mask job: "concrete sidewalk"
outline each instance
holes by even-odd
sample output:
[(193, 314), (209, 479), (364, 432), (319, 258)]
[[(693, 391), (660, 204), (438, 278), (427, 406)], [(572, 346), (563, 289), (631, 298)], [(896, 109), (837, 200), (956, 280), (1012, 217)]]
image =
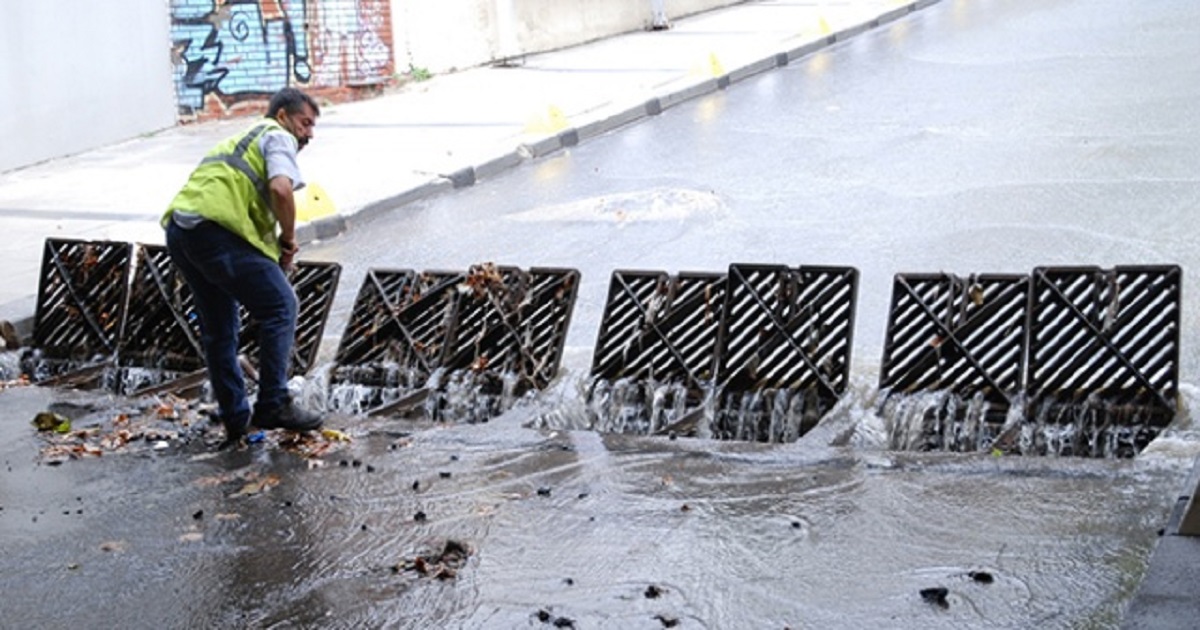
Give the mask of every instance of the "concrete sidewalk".
[[(411, 201), (473, 183), (529, 159), (534, 159), (781, 65), (937, 2), (933, 0), (771, 0), (747, 3), (677, 21), (668, 30), (628, 34), (569, 49), (520, 59), (511, 67), (482, 67), (409, 84), (392, 93), (366, 101), (324, 107), (314, 142), (300, 157), (305, 177), (325, 188), (338, 213), (301, 226), (300, 239), (328, 238), (352, 227), (357, 219), (399, 208)], [(6, 278), (0, 288), (0, 320), (12, 321), (27, 335), (35, 309), (44, 240), (48, 237), (162, 243), (157, 218), (197, 162), (216, 142), (245, 127), (249, 121), (240, 119), (178, 127), (104, 148), (0, 174), (0, 212), (7, 244), (0, 256)], [(77, 111), (86, 116), (86, 102)]]

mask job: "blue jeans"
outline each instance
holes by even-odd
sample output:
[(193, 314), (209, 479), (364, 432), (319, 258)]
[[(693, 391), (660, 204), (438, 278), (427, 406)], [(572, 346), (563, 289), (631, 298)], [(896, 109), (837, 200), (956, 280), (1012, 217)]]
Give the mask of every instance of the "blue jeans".
[(289, 403), (287, 373), (295, 335), (297, 304), (295, 293), (280, 265), (236, 235), (210, 221), (206, 221), (192, 229), (182, 229), (171, 220), (166, 231), (166, 243), (173, 262), (193, 292), (210, 383), (219, 408), (220, 419), (226, 426), (244, 429), (251, 417), (245, 382), (237, 357), (240, 327), (239, 304), (260, 324), (257, 408), (271, 411)]

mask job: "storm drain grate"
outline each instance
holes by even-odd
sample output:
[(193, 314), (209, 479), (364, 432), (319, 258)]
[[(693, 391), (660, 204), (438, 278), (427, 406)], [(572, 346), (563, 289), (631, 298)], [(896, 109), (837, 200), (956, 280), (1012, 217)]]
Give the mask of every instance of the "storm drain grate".
[(125, 310), (132, 245), (123, 242), (46, 239), (44, 249), (33, 330), (33, 346), (40, 355), (37, 368), (25, 370), (37, 381), (43, 381), (84, 365), (111, 361), (118, 347)]
[(153, 368), (178, 372), (196, 371), (205, 367), (199, 328), (194, 313), (192, 292), (174, 266), (165, 247), (153, 245), (141, 245), (129, 295), (130, 304), (135, 306), (128, 313), (118, 354), (118, 362), (120, 366)]
[(623, 379), (682, 384), (690, 388), (697, 388), (712, 380), (714, 351), (716, 346), (721, 306), (724, 298), (725, 278), (722, 274), (685, 272), (673, 277), (659, 271), (617, 271), (612, 274), (608, 297), (593, 357), (592, 376), (612, 381)]
[(851, 268), (732, 265), (725, 274), (683, 273), (673, 277), (662, 271), (622, 271), (614, 272), (594, 354), (589, 402), (601, 430), (642, 434), (675, 432), (708, 434), (724, 440), (794, 441), (839, 399), (848, 381), (858, 273)]
[(1177, 399), (1180, 268), (1142, 266), (1106, 270), (1093, 267), (1037, 268), (1032, 275), (983, 275), (962, 277), (945, 274), (898, 274), (895, 279), (880, 378), (884, 415), (892, 420), (893, 447), (905, 449), (1000, 450), (1036, 454), (1102, 456), (1135, 454), (1175, 417)]
[(722, 392), (714, 427), (715, 438), (790, 443), (808, 431), (834, 406), (848, 387), (858, 279), (857, 270), (843, 267), (747, 265), (730, 266), (721, 327), (717, 377)]
[(421, 410), (434, 417), (481, 421), (497, 414), (525, 391), (544, 388), (557, 374), (578, 286), (579, 272), (568, 269), (533, 268), (528, 271), (482, 263), (465, 272), (394, 270), (369, 270), (361, 286), (335, 360), (330, 401), (335, 408), (379, 414), (393, 414)]
[[(172, 381), (186, 374), (189, 381), (202, 382), (203, 358), (191, 291), (175, 269), (164, 246), (123, 243), (48, 239), (33, 340), (36, 354), (23, 368), (46, 385), (78, 385), (98, 383), (117, 393), (144, 393), (147, 386), (171, 392)], [(297, 264), (292, 280), (299, 300), (297, 342), (292, 363), (292, 373), (307, 373), (313, 365), (337, 285), (340, 264), (303, 262)], [(242, 353), (247, 354), (252, 366), (255, 356), (254, 323), (247, 321), (243, 313)]]
[(1125, 456), (1137, 453), (1172, 420), (1177, 410), (1181, 286), (1183, 273), (1178, 266), (1120, 266), (1108, 270), (1092, 267), (1061, 268), (1047, 267), (1034, 269), (1030, 319), (1030, 347), (1027, 385), (1031, 418), (1039, 424), (1063, 427), (1056, 435), (1046, 436), (1044, 448), (1066, 454), (1097, 456), (1114, 451)]

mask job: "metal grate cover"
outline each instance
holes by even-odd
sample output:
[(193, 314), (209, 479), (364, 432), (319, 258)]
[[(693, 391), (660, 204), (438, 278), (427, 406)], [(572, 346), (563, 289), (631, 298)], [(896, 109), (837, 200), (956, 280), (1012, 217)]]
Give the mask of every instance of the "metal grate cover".
[(47, 359), (78, 361), (86, 361), (101, 357), (108, 359), (116, 354), (127, 301), (128, 280), (132, 251), (131, 243), (61, 239), (47, 239), (45, 243), (33, 331), (33, 345)]
[(1094, 267), (1038, 268), (1034, 270), (1030, 320), (1031, 341), (1028, 383), (1031, 405), (1036, 407), (1048, 404), (1084, 405), (1098, 402), (1112, 408), (1136, 408), (1149, 413), (1148, 422), (1158, 428), (1167, 425), (1176, 413), (1178, 389), (1180, 311), (1182, 272), (1178, 266), (1124, 266), (1106, 270)]
[(838, 400), (848, 387), (858, 276), (854, 268), (735, 264), (730, 266), (720, 330), (717, 379), (721, 394), (713, 429), (717, 438), (777, 442), (794, 440), (811, 429)]
[(469, 271), (465, 280), (466, 290), (460, 290), (455, 322), (447, 341), (447, 350), (442, 366), (449, 370), (490, 371), (517, 374), (523, 385), (539, 389), (545, 387), (557, 373), (579, 281), (578, 271), (567, 269), (534, 268), (526, 272), (516, 268), (476, 266)]
[[(125, 394), (162, 377), (175, 378), (179, 372), (196, 372), (205, 365), (191, 292), (175, 268), (165, 247), (118, 242), (47, 239), (34, 330), (34, 345), (43, 361), (26, 369), (40, 382), (69, 385), (95, 381), (99, 373), (81, 363), (98, 358), (118, 372), (104, 377), (104, 386)], [(292, 363), (293, 373), (307, 372), (314, 363), (341, 269), (334, 263), (298, 263), (293, 282), (299, 301), (297, 340)], [(243, 313), (242, 352), (255, 354), (254, 323), (247, 323)], [(137, 368), (161, 371), (161, 376), (139, 373)]]
[(948, 391), (961, 395), (983, 394), (987, 401), (1007, 407), (1024, 388), (1024, 366), (1026, 347), (1026, 320), (1030, 278), (1024, 275), (983, 275), (963, 277), (943, 274), (896, 274), (894, 281), (880, 376), (880, 389), (893, 393), (909, 394), (920, 391)]
[(138, 258), (129, 295), (130, 304), (137, 306), (128, 311), (118, 355), (118, 362), (121, 366), (155, 368), (174, 371), (194, 371), (205, 367), (199, 327), (194, 312), (192, 292), (174, 266), (166, 247), (155, 245), (140, 245)]
[[(529, 270), (485, 264), (473, 266), (467, 272), (392, 270), (370, 270), (361, 286), (336, 358), (333, 383), (367, 386), (364, 405), (375, 412), (391, 411), (386, 398), (419, 393), (423, 402), (428, 382), (435, 374), (441, 374), (440, 387), (453, 382), (459, 387), (479, 387), (484, 395), (498, 395), (505, 382), (501, 374), (516, 375), (516, 389), (544, 388), (558, 372), (579, 281), (578, 271), (567, 269), (534, 268)], [(485, 417), (500, 409), (494, 401), (481, 406)], [(387, 395), (378, 388), (394, 390)]]
[(713, 379), (714, 357), (726, 280), (722, 274), (685, 272), (673, 277), (658, 271), (616, 271), (612, 275), (608, 297), (593, 357), (592, 376), (612, 381), (626, 379), (682, 384), (697, 389)]
[(729, 272), (720, 336), (718, 382), (729, 390), (792, 389), (814, 390), (823, 397), (836, 400), (848, 385), (857, 289), (857, 271), (851, 268), (811, 267), (790, 268), (782, 266), (732, 265)]
[[(660, 271), (614, 271), (593, 361), (590, 400), (597, 413), (617, 416), (599, 419), (602, 426), (625, 432), (691, 431), (707, 414), (714, 438), (790, 442), (809, 429), (837, 400), (848, 386), (858, 272), (850, 268), (731, 264), (727, 274), (681, 273), (676, 278)], [(706, 411), (704, 399), (715, 392), (717, 408)]]
[[(998, 449), (1025, 453), (1094, 456), (1130, 456), (1136, 454), (1173, 419), (1177, 409), (1181, 274), (1178, 266), (1136, 266), (1105, 269), (1094, 267), (1038, 267), (1031, 276), (985, 275), (963, 278), (944, 274), (896, 276), (879, 387), (898, 400), (891, 411), (901, 413), (897, 426), (905, 432), (892, 440), (894, 446), (962, 450)], [(905, 394), (942, 393), (913, 408), (904, 401)]]
[(337, 367), (334, 380), (380, 386), (395, 385), (394, 376), (386, 376), (395, 369), (414, 372), (418, 382), (423, 382), (441, 363), (449, 322), (454, 306), (455, 289), (462, 274), (447, 272), (417, 273), (411, 270), (369, 270), (359, 290), (335, 359)]

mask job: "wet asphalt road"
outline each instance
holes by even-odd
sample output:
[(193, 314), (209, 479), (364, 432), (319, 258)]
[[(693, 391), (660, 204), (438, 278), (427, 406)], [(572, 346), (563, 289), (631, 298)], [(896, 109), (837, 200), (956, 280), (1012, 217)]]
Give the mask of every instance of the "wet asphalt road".
[[(1194, 269), (1200, 236), (1190, 215), (1198, 190), (1195, 109), (1200, 46), (1200, 6), (1184, 1), (946, 0), (937, 6), (783, 68), (473, 187), (396, 211), (304, 253), (345, 265), (325, 353), (330, 354), (366, 268), (462, 269), (475, 262), (578, 268), (584, 279), (568, 343), (566, 378), (535, 408), (521, 407), (485, 425), (459, 426), (333, 418), (355, 438), (311, 459), (275, 442), (213, 455), (211, 432), (158, 451), (144, 441), (113, 453), (47, 466), (29, 418), (65, 397), (84, 407), (78, 423), (108, 426), (117, 412), (141, 413), (128, 401), (26, 388), (0, 391), (0, 593), (0, 625), (7, 627), (265, 627), (538, 628), (564, 619), (586, 628), (758, 628), (1115, 627), (1200, 442), (1187, 415), (1141, 458), (1119, 462), (890, 453), (881, 447), (872, 405), (891, 275), (901, 271), (1027, 272), (1037, 265), (1181, 264), (1185, 270), (1182, 376), (1187, 401), (1194, 399), (1197, 363)], [(782, 447), (526, 429), (542, 412), (576, 408), (612, 269), (722, 270), (731, 262), (853, 265), (862, 272), (853, 392), (848, 403), (807, 439)], [(470, 555), (446, 580), (416, 571), (414, 559), (449, 540), (462, 541)], [(947, 608), (921, 600), (919, 590), (946, 586)], [(995, 577), (988, 585), (969, 577), (982, 571)]]

